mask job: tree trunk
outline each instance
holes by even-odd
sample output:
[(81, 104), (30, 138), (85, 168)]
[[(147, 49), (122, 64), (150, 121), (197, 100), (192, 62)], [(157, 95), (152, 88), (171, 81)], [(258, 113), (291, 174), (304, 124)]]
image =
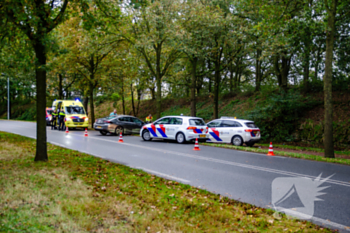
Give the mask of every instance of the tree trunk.
[(134, 100), (133, 85), (131, 82), (130, 88), (131, 90), (132, 104), (133, 115), (136, 116), (135, 107)]
[(140, 103), (141, 99), (141, 93), (142, 95), (141, 90), (141, 88), (140, 90), (138, 87), (137, 92), (138, 98), (137, 96), (138, 101), (137, 105), (136, 116), (138, 116)]
[(214, 89), (214, 119), (220, 118), (219, 117), (218, 112), (218, 108), (219, 92), (220, 76), (220, 64), (217, 62), (215, 62), (215, 72)]
[(159, 43), (156, 47), (156, 78), (157, 92), (156, 105), (157, 113), (156, 115), (158, 119), (161, 117), (161, 102), (162, 92), (161, 83), (162, 79), (161, 68), (161, 51), (162, 47)]
[(261, 63), (260, 59), (262, 51), (260, 50), (262, 49), (257, 49), (256, 54), (256, 81), (255, 79), (256, 85), (255, 90), (256, 92), (260, 91), (261, 77)]
[(282, 77), (281, 72), (279, 66), (279, 55), (276, 55), (274, 58), (274, 65), (275, 75), (276, 75), (279, 87), (283, 86), (282, 85)]
[(307, 93), (309, 89), (309, 76), (310, 58), (310, 47), (311, 33), (309, 28), (307, 26), (306, 31), (305, 45), (304, 56), (304, 66), (303, 75), (304, 93)]
[(233, 76), (234, 78), (233, 71), (233, 61), (231, 61), (230, 68), (229, 67), (230, 71), (229, 69), (230, 73), (230, 77), (229, 86), (229, 91), (232, 96), (233, 92)]
[(89, 99), (88, 95), (84, 95), (83, 106), (86, 112), (86, 115), (88, 115), (88, 105)]
[(317, 51), (315, 66), (315, 72), (313, 80), (313, 82), (316, 82), (318, 79), (318, 71), (319, 65), (321, 58), (321, 47), (320, 45)]
[(62, 86), (63, 78), (61, 74), (57, 75), (59, 76), (59, 81), (58, 92), (59, 96), (58, 99), (62, 100), (63, 98), (63, 88)]
[(208, 72), (209, 70), (208, 75), (209, 82), (208, 85), (208, 90), (210, 94), (212, 91), (212, 87), (211, 72), (211, 63), (209, 59), (208, 61)]
[(325, 64), (324, 87), (324, 103), (325, 113), (324, 142), (324, 146), (325, 152), (324, 156), (328, 158), (334, 158), (333, 133), (333, 117), (332, 94), (332, 67), (333, 57), (334, 43), (335, 27), (335, 23), (336, 19), (335, 19), (338, 1), (339, 0), (334, 0), (330, 2), (332, 3), (329, 10), (328, 8), (327, 11), (328, 16), (327, 19), (326, 46), (326, 55)]
[(196, 57), (191, 61), (192, 65), (192, 71), (191, 88), (191, 116), (196, 117), (196, 80), (197, 76), (196, 74), (197, 64), (198, 58)]
[(154, 88), (150, 88), (152, 100), (155, 100), (156, 99), (155, 94), (155, 88), (153, 87)]
[(36, 40), (34, 44), (34, 48), (37, 60), (35, 69), (36, 73), (36, 85), (37, 96), (36, 104), (37, 118), (37, 122), (36, 129), (37, 127), (36, 153), (34, 161), (48, 161), (47, 148), (46, 122), (46, 74), (46, 57), (45, 46), (41, 40)]
[(122, 93), (121, 92), (122, 101), (122, 105), (123, 115), (125, 115), (125, 106), (124, 91), (124, 79), (122, 76), (121, 82), (122, 80), (121, 84), (122, 84), (121, 91)]
[[(94, 108), (94, 95), (93, 97), (94, 86), (92, 82), (91, 84), (91, 80), (89, 85), (90, 93), (90, 118), (91, 128), (93, 128), (93, 125), (95, 121)], [(92, 81), (93, 79), (94, 81), (94, 75), (92, 74), (90, 76)]]
[(287, 57), (284, 55), (281, 56), (281, 67), (280, 69), (279, 59), (280, 61), (279, 55), (277, 55), (274, 60), (274, 65), (275, 73), (277, 77), (278, 81), (278, 83), (280, 87), (284, 93), (287, 93), (288, 83), (288, 77), (290, 68), (291, 58), (292, 57)]
[(156, 116), (158, 119), (161, 117), (161, 77), (157, 77), (156, 83), (157, 85), (157, 90), (156, 103), (156, 107), (157, 111)]
[(288, 78), (290, 67), (291, 58), (285, 57), (287, 56), (282, 56), (282, 86), (281, 86), (284, 93), (287, 93), (288, 83)]

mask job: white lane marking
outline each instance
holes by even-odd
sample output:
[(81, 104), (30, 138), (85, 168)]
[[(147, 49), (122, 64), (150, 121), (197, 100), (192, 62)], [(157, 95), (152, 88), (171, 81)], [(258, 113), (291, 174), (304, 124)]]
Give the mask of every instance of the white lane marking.
[[(127, 143), (119, 143), (116, 141), (105, 139), (94, 137), (91, 138), (93, 139), (100, 140), (115, 143), (122, 145), (136, 147), (155, 151), (182, 156), (191, 158), (201, 160), (219, 163), (228, 165), (235, 166), (252, 169), (262, 171), (278, 174), (297, 177), (305, 177), (314, 179), (318, 177), (315, 176), (307, 175), (299, 173), (290, 172), (274, 169), (262, 167), (251, 165), (234, 162), (207, 157), (203, 157), (196, 155), (189, 154), (178, 152), (174, 152), (166, 150), (144, 146)], [(336, 180), (335, 180), (330, 179), (325, 182), (329, 183), (350, 187), (350, 183)], [(82, 137), (84, 137), (80, 135), (76, 135)]]
[(135, 167), (135, 169), (139, 169), (145, 171), (145, 172), (153, 174), (158, 176), (161, 177), (171, 180), (176, 180), (181, 182), (182, 183), (190, 183), (190, 181), (188, 180), (177, 177), (162, 173), (156, 171), (143, 168), (139, 167)]
[[(330, 226), (337, 229), (341, 229), (346, 231), (350, 231), (350, 228), (347, 226), (340, 224), (316, 217), (312, 217), (309, 221), (312, 221), (326, 226)], [(289, 209), (286, 209), (278, 207), (277, 206), (276, 210), (281, 212), (285, 212), (287, 215), (298, 218), (303, 219), (309, 218), (308, 217), (308, 215)]]

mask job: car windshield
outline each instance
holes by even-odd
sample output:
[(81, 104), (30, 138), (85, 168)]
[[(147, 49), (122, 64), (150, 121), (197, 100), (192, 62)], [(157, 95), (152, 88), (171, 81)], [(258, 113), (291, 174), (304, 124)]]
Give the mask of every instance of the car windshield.
[(70, 107), (66, 107), (66, 114), (85, 114), (85, 112), (83, 108), (84, 107), (76, 106), (68, 106)]
[(201, 119), (190, 119), (189, 121), (190, 125), (203, 126), (205, 126), (205, 122)]
[(259, 128), (252, 122), (246, 122), (248, 123), (244, 123), (246, 124), (248, 128)]

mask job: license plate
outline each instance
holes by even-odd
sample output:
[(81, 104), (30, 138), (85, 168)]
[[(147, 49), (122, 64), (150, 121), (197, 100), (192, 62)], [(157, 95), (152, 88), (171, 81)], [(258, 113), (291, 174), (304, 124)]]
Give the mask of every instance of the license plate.
[(200, 138), (206, 138), (206, 135), (202, 134), (204, 135), (199, 135)]
[(96, 128), (103, 128), (101, 126), (97, 126)]

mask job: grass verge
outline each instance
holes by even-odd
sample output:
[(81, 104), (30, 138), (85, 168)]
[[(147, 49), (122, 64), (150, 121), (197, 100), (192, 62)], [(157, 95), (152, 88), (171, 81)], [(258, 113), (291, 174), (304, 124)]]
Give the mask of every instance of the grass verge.
[(330, 232), (330, 229), (323, 228), (306, 221), (302, 221), (289, 218), (284, 215), (280, 218), (274, 218), (272, 210), (260, 208), (186, 185), (154, 176), (141, 171), (100, 159), (89, 155), (48, 144), (49, 162), (33, 162), (35, 150), (35, 140), (12, 134), (0, 132), (0, 232), (227, 232), (312, 232), (319, 231)]
[[(350, 165), (350, 161), (349, 159), (337, 158), (327, 158), (315, 155), (306, 154), (300, 153), (289, 152), (281, 151), (274, 150), (274, 154), (276, 155), (303, 159), (319, 161), (333, 163), (341, 164), (346, 165)], [(254, 148), (250, 147), (240, 146), (235, 146), (230, 144), (226, 144), (206, 143), (200, 143), (201, 145), (231, 149), (246, 151), (251, 152), (262, 153), (267, 154), (267, 150), (265, 149)]]
[[(305, 147), (299, 146), (284, 145), (278, 144), (273, 144), (274, 148), (282, 148), (295, 150), (310, 151), (319, 152), (324, 153), (324, 149), (320, 148)], [(335, 151), (335, 154), (344, 155), (350, 155), (350, 151)], [(269, 144), (265, 144), (259, 143), (259, 145), (269, 147)]]

